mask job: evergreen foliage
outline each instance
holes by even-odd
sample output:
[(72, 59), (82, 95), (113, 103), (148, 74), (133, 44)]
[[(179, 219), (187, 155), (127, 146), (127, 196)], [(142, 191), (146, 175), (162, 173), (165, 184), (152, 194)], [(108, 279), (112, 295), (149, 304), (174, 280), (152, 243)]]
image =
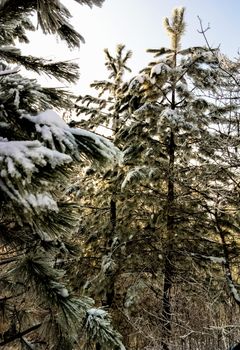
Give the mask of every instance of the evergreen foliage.
[[(89, 116), (79, 124), (96, 131), (100, 125), (112, 129), (112, 139), (123, 151), (122, 165), (104, 174), (105, 182), (100, 183), (93, 168), (86, 170), (84, 188), (80, 185), (80, 202), (86, 213), (87, 222), (83, 219), (80, 230), (85, 238), (88, 234), (88, 240), (82, 240), (85, 257), (86, 270), (79, 275), (89, 275), (89, 266), (96, 269), (95, 277), (90, 271), (89, 283), (83, 287), (91, 294), (98, 295), (99, 300), (110, 307), (115, 321), (119, 325), (129, 322), (129, 327), (122, 330), (126, 340), (135, 349), (154, 349), (161, 345), (143, 332), (148, 325), (153, 334), (159, 333), (162, 349), (169, 350), (175, 340), (175, 347), (184, 344), (187, 349), (191, 342), (185, 334), (187, 329), (193, 335), (198, 332), (193, 318), (180, 303), (190, 298), (192, 303), (198, 302), (193, 296), (204, 292), (205, 286), (209, 286), (210, 299), (220, 294), (220, 308), (225, 308), (224, 298), (231, 296), (233, 302), (239, 303), (238, 285), (235, 271), (239, 249), (237, 237), (239, 224), (238, 209), (239, 156), (237, 147), (238, 141), (239, 100), (238, 66), (222, 55), (218, 49), (200, 47), (181, 48), (181, 40), (185, 30), (184, 8), (174, 10), (172, 18), (163, 20), (171, 41), (170, 48), (148, 49), (155, 59), (137, 75), (128, 82), (123, 82), (123, 76), (130, 53), (124, 53), (124, 45), (118, 46), (115, 58), (106, 49), (106, 66), (110, 72), (109, 79), (92, 83), (92, 87), (98, 91), (98, 97), (87, 95), (78, 99), (77, 110), (80, 116)], [(176, 329), (182, 342), (174, 338)], [(222, 266), (225, 273), (225, 284), (223, 280)], [(89, 201), (88, 193), (95, 193)], [(189, 329), (189, 317), (193, 325)]]
[[(101, 260), (97, 268), (100, 267), (99, 276), (89, 283), (88, 288), (94, 293), (95, 297), (100, 298), (103, 305), (110, 307), (114, 299), (114, 282), (120, 270), (120, 265), (123, 260), (123, 256), (119, 252), (120, 247), (124, 248), (126, 239), (125, 234), (130, 235), (130, 225), (125, 216), (126, 207), (119, 208), (118, 206), (121, 190), (121, 180), (124, 172), (123, 163), (103, 173), (101, 178), (94, 168), (87, 169), (84, 175), (85, 189), (80, 189), (83, 209), (86, 208), (86, 212), (90, 211), (89, 216), (89, 228), (85, 227), (85, 222), (82, 223), (84, 237), (88, 237), (86, 243), (91, 249), (87, 248), (91, 255), (93, 249), (96, 261)], [(127, 62), (131, 56), (131, 52), (125, 50), (124, 45), (118, 45), (116, 51), (116, 57), (112, 56), (107, 49), (104, 50), (106, 59), (105, 65), (109, 73), (108, 80), (96, 81), (90, 85), (98, 92), (97, 98), (89, 95), (82, 97), (81, 95), (77, 100), (76, 110), (79, 115), (85, 115), (87, 118), (76, 124), (89, 128), (91, 130), (96, 130), (100, 126), (108, 131), (111, 130), (111, 140), (120, 147), (123, 147), (122, 139), (118, 138), (118, 133), (129, 116), (128, 107), (128, 101), (124, 100), (125, 85), (123, 79), (124, 73), (131, 70), (127, 65)], [(89, 192), (95, 195), (90, 197), (86, 197)], [(89, 279), (93, 269), (89, 269)], [(90, 232), (94, 227), (94, 233)], [(99, 245), (101, 250), (99, 255)], [(125, 195), (121, 197), (124, 200)], [(95, 224), (97, 219), (98, 225)]]
[[(97, 341), (103, 348), (110, 347), (118, 349), (124, 349), (117, 331), (113, 330), (108, 313), (96, 307), (93, 313), (94, 301), (74, 292), (64, 266), (60, 266), (60, 261), (74, 259), (79, 250), (72, 238), (77, 229), (80, 213), (79, 206), (69, 200), (65, 193), (66, 184), (73, 171), (73, 159), (82, 165), (84, 159), (114, 162), (119, 155), (119, 150), (106, 139), (84, 130), (69, 127), (53, 109), (60, 111), (73, 107), (73, 97), (68, 91), (42, 87), (33, 79), (24, 78), (19, 72), (21, 65), (38, 73), (42, 72), (58, 79), (70, 82), (76, 81), (77, 66), (71, 63), (46, 61), (40, 58), (22, 56), (20, 51), (15, 47), (16, 40), (28, 42), (27, 30), (36, 30), (31, 21), (31, 15), (36, 11), (38, 18), (38, 23), (44, 33), (56, 34), (67, 43), (69, 47), (79, 46), (82, 37), (67, 23), (71, 13), (58, 1), (25, 1), (1, 0), (0, 5), (1, 16), (0, 25), (0, 166), (0, 214), (1, 273), (0, 284), (1, 295), (0, 302), (0, 347), (7, 349), (47, 349), (66, 350), (82, 348), (85, 344), (87, 349)], [(81, 4), (101, 5), (103, 1), (77, 1)]]

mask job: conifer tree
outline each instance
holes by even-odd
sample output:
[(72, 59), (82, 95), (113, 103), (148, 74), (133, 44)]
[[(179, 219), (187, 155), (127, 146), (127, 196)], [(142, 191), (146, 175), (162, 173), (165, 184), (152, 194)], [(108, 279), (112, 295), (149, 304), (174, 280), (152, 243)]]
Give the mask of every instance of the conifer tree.
[[(66, 110), (73, 106), (72, 95), (67, 91), (39, 86), (36, 80), (23, 77), (20, 73), (21, 66), (38, 73), (43, 73), (67, 82), (75, 82), (78, 76), (76, 65), (70, 62), (54, 62), (30, 56), (23, 56), (15, 46), (17, 40), (28, 43), (27, 30), (36, 30), (31, 21), (31, 14), (37, 13), (38, 23), (45, 34), (55, 34), (67, 43), (70, 48), (78, 46), (83, 39), (68, 22), (71, 13), (58, 1), (24, 1), (2, 0), (0, 4), (1, 17), (0, 24), (0, 83), (1, 87), (0, 136), (0, 161), (1, 165), (0, 180), (1, 208), (0, 235), (1, 294), (0, 303), (0, 347), (8, 349), (48, 349), (66, 350), (88, 347), (97, 342), (105, 349), (113, 348), (124, 349), (118, 333), (113, 329), (107, 311), (94, 307), (93, 300), (74, 293), (65, 269), (60, 267), (62, 260), (73, 259), (78, 250), (72, 238), (79, 220), (79, 208), (64, 195), (65, 185), (73, 169), (71, 164), (74, 160), (82, 164), (85, 159), (101, 161), (114, 161), (120, 152), (107, 140), (85, 130), (69, 127), (54, 110)], [(90, 6), (103, 4), (102, 0), (85, 0), (76, 2)]]
[[(82, 220), (80, 227), (82, 234), (82, 248), (85, 252), (83, 259), (85, 263), (85, 271), (81, 270), (80, 275), (88, 275), (88, 282), (84, 287), (85, 292), (95, 296), (100, 303), (108, 307), (115, 321), (125, 336), (125, 340), (130, 345), (134, 342), (128, 337), (133, 328), (125, 327), (125, 317), (122, 311), (122, 304), (126, 298), (126, 306), (133, 295), (125, 296), (130, 285), (134, 290), (134, 281), (138, 272), (152, 269), (143, 265), (139, 249), (143, 250), (143, 245), (137, 242), (141, 241), (146, 243), (145, 252), (149, 251), (148, 245), (152, 239), (139, 232), (141, 221), (147, 221), (141, 219), (142, 209), (135, 207), (140, 204), (136, 198), (140, 198), (141, 194), (136, 195), (129, 191), (129, 197), (126, 189), (124, 193), (120, 190), (125, 173), (125, 168), (130, 154), (134, 158), (134, 146), (125, 153), (126, 160), (120, 166), (116, 166), (111, 170), (104, 173), (103, 177), (104, 181), (99, 180), (99, 176), (93, 168), (87, 169), (79, 186), (80, 203), (85, 211), (84, 217), (89, 219), (92, 224), (87, 225), (87, 220)], [(76, 106), (77, 114), (89, 117), (78, 122), (70, 122), (93, 130), (98, 130), (100, 126), (109, 132), (112, 142), (123, 150), (125, 149), (125, 140), (119, 136), (131, 116), (130, 106), (136, 105), (137, 99), (125, 95), (128, 86), (123, 74), (130, 71), (127, 64), (132, 52), (125, 50), (124, 45), (118, 45), (114, 56), (106, 49), (104, 50), (106, 59), (105, 65), (110, 73), (107, 80), (95, 81), (91, 85), (97, 92), (97, 97), (89, 95), (79, 97)], [(130, 255), (134, 255), (135, 263), (130, 259)], [(94, 269), (88, 267), (94, 265)], [(120, 282), (121, 288), (117, 288)]]
[(146, 146), (140, 157), (143, 166), (132, 169), (127, 177), (127, 182), (142, 177), (148, 177), (154, 190), (156, 182), (160, 184), (159, 207), (155, 224), (161, 238), (163, 250), (163, 260), (162, 309), (161, 313), (162, 325), (162, 348), (166, 350), (170, 349), (172, 323), (172, 314), (171, 297), (174, 285), (181, 277), (180, 270), (184, 273), (188, 270), (189, 266), (186, 262), (186, 257), (208, 255), (218, 247), (217, 239), (210, 247), (208, 241), (214, 231), (211, 219), (211, 211), (215, 204), (216, 193), (210, 188), (219, 183), (219, 187), (225, 187), (227, 178), (226, 173), (219, 171), (225, 160), (223, 148), (220, 152), (220, 135), (214, 131), (214, 124), (217, 119), (222, 126), (227, 123), (229, 114), (236, 109), (237, 105), (227, 104), (216, 100), (226, 86), (228, 77), (221, 68), (219, 51), (205, 47), (192, 47), (185, 49), (181, 49), (181, 40), (185, 30), (184, 9), (175, 9), (171, 21), (166, 17), (164, 23), (171, 40), (171, 47), (149, 50), (159, 60), (151, 62), (147, 68), (143, 70), (141, 75), (133, 80), (129, 89), (131, 94), (135, 92), (140, 96), (142, 105), (134, 112), (135, 120), (131, 125), (131, 133), (126, 136), (131, 144), (137, 140)]
[[(90, 218), (91, 224), (96, 230), (87, 240), (92, 249), (87, 248), (91, 255), (95, 249), (96, 258), (102, 260), (99, 277), (91, 287), (96, 295), (101, 295), (103, 305), (112, 306), (114, 300), (115, 288), (115, 281), (120, 270), (119, 249), (125, 241), (124, 234), (122, 205), (120, 208), (119, 196), (122, 173), (123, 169), (117, 165), (115, 167), (107, 171), (103, 174), (103, 180), (93, 169), (87, 169), (84, 178), (85, 185), (81, 192), (82, 206), (91, 211)], [(100, 126), (107, 131), (111, 130), (110, 138), (112, 142), (122, 148), (121, 140), (117, 136), (119, 131), (124, 123), (128, 118), (129, 114), (123, 97), (124, 95), (125, 84), (123, 80), (124, 73), (131, 70), (126, 65), (131, 55), (130, 51), (125, 52), (125, 45), (118, 45), (116, 51), (116, 55), (113, 57), (107, 49), (104, 50), (106, 59), (105, 65), (109, 73), (108, 80), (96, 81), (90, 85), (97, 91), (98, 96), (96, 97), (89, 95), (81, 96), (77, 99), (76, 110), (78, 115), (83, 115), (87, 116), (87, 120), (77, 121), (77, 125), (83, 126), (91, 130), (97, 130)], [(103, 249), (102, 254), (96, 254), (99, 249), (99, 243)], [(94, 201), (92, 196), (88, 197), (87, 193), (94, 193)], [(86, 222), (82, 222), (82, 227), (85, 227)], [(92, 184), (93, 177), (95, 185), (93, 188)]]

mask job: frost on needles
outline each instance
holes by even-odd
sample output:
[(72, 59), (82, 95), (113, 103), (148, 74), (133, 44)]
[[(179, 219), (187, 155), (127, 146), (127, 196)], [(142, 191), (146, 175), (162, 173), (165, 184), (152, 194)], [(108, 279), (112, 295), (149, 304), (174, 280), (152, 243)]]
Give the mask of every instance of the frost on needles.
[[(88, 131), (69, 127), (61, 117), (63, 111), (71, 109), (74, 105), (73, 95), (66, 89), (43, 87), (34, 80), (21, 76), (21, 66), (38, 74), (42, 73), (65, 82), (75, 82), (78, 77), (76, 64), (71, 62), (55, 62), (32, 56), (23, 56), (15, 45), (17, 41), (28, 42), (28, 31), (37, 29), (31, 21), (33, 12), (37, 15), (38, 24), (44, 32), (56, 35), (67, 43), (69, 48), (78, 47), (82, 38), (69, 23), (70, 11), (58, 1), (27, 1), (1, 0), (0, 5), (1, 16), (0, 23), (0, 189), (1, 204), (0, 209), (0, 260), (1, 270), (0, 277), (1, 301), (0, 319), (1, 327), (0, 346), (17, 349), (33, 349), (40, 346), (54, 350), (70, 350), (82, 348), (86, 344), (97, 342), (102, 343), (103, 349), (106, 344), (123, 349), (119, 334), (114, 331), (106, 312), (104, 326), (105, 336), (86, 324), (88, 317), (88, 310), (94, 307), (94, 301), (73, 291), (69, 274), (66, 267), (70, 259), (77, 259), (79, 251), (73, 236), (77, 231), (81, 213), (78, 206), (65, 195), (65, 187), (75, 163), (82, 167), (84, 161), (90, 162), (94, 161), (113, 163), (119, 159), (120, 151), (107, 140)], [(103, 0), (78, 0), (78, 4), (90, 6), (103, 4)], [(64, 262), (60, 269), (59, 261)], [(92, 315), (93, 322), (96, 317)]]

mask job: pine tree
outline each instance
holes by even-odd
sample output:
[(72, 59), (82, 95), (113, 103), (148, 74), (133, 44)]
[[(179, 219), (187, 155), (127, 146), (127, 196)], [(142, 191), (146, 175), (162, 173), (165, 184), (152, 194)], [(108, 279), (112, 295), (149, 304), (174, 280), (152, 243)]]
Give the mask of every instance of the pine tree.
[[(78, 122), (70, 122), (84, 127), (101, 132), (103, 127), (108, 133), (111, 129), (110, 137), (114, 144), (122, 149), (126, 159), (121, 166), (116, 166), (111, 170), (104, 173), (103, 177), (104, 181), (100, 180), (93, 168), (87, 169), (79, 186), (79, 199), (85, 213), (84, 217), (88, 219), (82, 221), (80, 228), (82, 235), (82, 248), (85, 252), (83, 260), (85, 264), (85, 271), (81, 270), (79, 277), (87, 274), (89, 282), (82, 288), (88, 293), (95, 296), (99, 303), (108, 307), (116, 324), (124, 335), (126, 344), (132, 347), (134, 337), (129, 334), (135, 331), (134, 326), (125, 326), (127, 311), (122, 309), (122, 304), (131, 305), (136, 303), (131, 301), (133, 296), (128, 295), (127, 290), (135, 290), (135, 284), (136, 276), (151, 272), (151, 266), (146, 266), (146, 261), (142, 262), (140, 255), (144, 251), (148, 254), (152, 238), (144, 232), (140, 232), (141, 225), (147, 218), (142, 219), (142, 203), (136, 203), (141, 197), (141, 193), (136, 194), (131, 191), (121, 191), (121, 186), (125, 173), (125, 165), (134, 158), (135, 147), (125, 149), (125, 140), (119, 136), (122, 130), (131, 118), (131, 108), (136, 105), (138, 98), (125, 96), (128, 84), (124, 79), (124, 73), (131, 71), (127, 65), (131, 52), (125, 50), (124, 45), (118, 45), (114, 56), (106, 49), (104, 50), (106, 59), (105, 65), (110, 73), (107, 80), (95, 81), (91, 85), (97, 92), (97, 98), (91, 95), (79, 96), (76, 108), (77, 112), (83, 119)], [(156, 251), (150, 255), (157, 256)], [(87, 225), (87, 220), (90, 220), (91, 224)], [(135, 208), (138, 204), (141, 208)], [(150, 264), (151, 256), (148, 261)], [(145, 242), (145, 248), (142, 247)], [(132, 258), (135, 260), (133, 264)]]
[[(68, 22), (71, 13), (58, 1), (23, 1), (1, 0), (0, 5), (1, 14), (0, 27), (0, 83), (1, 87), (0, 138), (0, 154), (1, 172), (0, 182), (1, 204), (0, 238), (1, 244), (0, 257), (1, 255), (0, 347), (19, 349), (74, 349), (86, 347), (97, 342), (105, 349), (113, 348), (124, 349), (118, 333), (113, 329), (107, 312), (94, 306), (93, 300), (74, 293), (62, 261), (74, 258), (78, 250), (71, 237), (76, 231), (80, 214), (79, 207), (69, 201), (64, 192), (69, 177), (73, 171), (73, 161), (83, 164), (86, 159), (113, 162), (120, 152), (106, 139), (81, 129), (69, 127), (54, 109), (60, 112), (73, 107), (73, 96), (67, 91), (39, 86), (36, 80), (23, 77), (20, 73), (21, 65), (35, 72), (45, 74), (67, 82), (75, 82), (78, 76), (76, 65), (70, 62), (54, 62), (30, 56), (23, 56), (15, 46), (16, 40), (28, 42), (27, 30), (36, 30), (31, 21), (31, 15), (37, 12), (38, 24), (45, 34), (55, 34), (67, 43), (70, 48), (78, 46), (83, 39)], [(102, 4), (102, 0), (76, 1), (90, 6)]]
[[(107, 171), (100, 177), (93, 168), (87, 170), (84, 176), (84, 186), (81, 186), (81, 204), (86, 210), (91, 212), (90, 216), (91, 226), (87, 227), (86, 222), (82, 222), (81, 227), (86, 237), (90, 235), (83, 245), (88, 245), (84, 248), (89, 252), (91, 257), (95, 253), (95, 262), (101, 260), (101, 266), (98, 278), (95, 278), (91, 286), (96, 296), (100, 297), (102, 304), (111, 308), (115, 298), (115, 282), (121, 269), (120, 265), (123, 259), (120, 253), (120, 247), (125, 244), (123, 221), (123, 209), (121, 205), (119, 195), (122, 175), (123, 169), (117, 165), (115, 167)], [(128, 118), (128, 111), (126, 107), (128, 104), (124, 99), (125, 84), (123, 78), (125, 72), (131, 70), (126, 66), (128, 59), (132, 56), (130, 51), (125, 51), (124, 45), (118, 45), (116, 51), (116, 55), (112, 56), (108, 49), (104, 49), (106, 60), (105, 66), (109, 72), (108, 80), (96, 81), (90, 85), (97, 91), (98, 96), (96, 97), (89, 95), (79, 97), (77, 101), (76, 110), (78, 115), (87, 116), (87, 119), (76, 123), (77, 124), (96, 131), (100, 127), (108, 131), (111, 130), (110, 138), (113, 143), (121, 148), (123, 147), (121, 140), (117, 138), (118, 133), (124, 123)], [(88, 193), (95, 194), (89, 198)], [(101, 253), (99, 254), (99, 246), (101, 246)], [(94, 227), (94, 233), (90, 232)]]
[(223, 149), (220, 144), (222, 136), (227, 137), (214, 131), (214, 125), (217, 120), (222, 127), (228, 123), (228, 117), (238, 106), (222, 102), (216, 97), (223, 94), (227, 84), (228, 76), (221, 67), (219, 51), (205, 47), (191, 47), (187, 49), (181, 49), (181, 39), (185, 31), (184, 9), (174, 9), (171, 23), (167, 17), (164, 23), (171, 40), (170, 48), (147, 50), (159, 59), (150, 63), (140, 76), (133, 79), (129, 91), (131, 95), (135, 92), (141, 99), (141, 105), (134, 113), (135, 121), (126, 127), (132, 132), (125, 131), (126, 136), (132, 145), (136, 140), (144, 146), (144, 150), (139, 157), (143, 164), (131, 170), (124, 183), (143, 177), (148, 177), (153, 191), (158, 182), (159, 200), (159, 210), (156, 214), (155, 227), (162, 242), (162, 251), (163, 259), (162, 310), (160, 316), (162, 320), (162, 349), (170, 350), (172, 326), (172, 306), (171, 299), (174, 286), (188, 272), (191, 277), (191, 261), (190, 257), (207, 255), (217, 251), (218, 242), (209, 245), (210, 239), (214, 233), (215, 227), (212, 221), (212, 209), (216, 204), (216, 196), (221, 187), (225, 188), (228, 177), (227, 172), (221, 172), (222, 166), (226, 161)]

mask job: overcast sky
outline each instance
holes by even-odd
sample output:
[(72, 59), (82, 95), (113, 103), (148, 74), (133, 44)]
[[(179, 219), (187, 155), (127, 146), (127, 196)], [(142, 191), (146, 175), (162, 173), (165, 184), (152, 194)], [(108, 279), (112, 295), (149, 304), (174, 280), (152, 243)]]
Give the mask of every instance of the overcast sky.
[(145, 52), (147, 48), (157, 48), (169, 45), (169, 39), (163, 28), (163, 18), (171, 15), (173, 8), (184, 6), (186, 10), (186, 17), (187, 27), (182, 47), (205, 44), (203, 36), (197, 32), (200, 28), (198, 15), (206, 28), (210, 24), (210, 29), (206, 33), (211, 46), (216, 47), (220, 45), (222, 52), (231, 57), (237, 57), (240, 46), (240, 26), (239, 22), (240, 8), (240, 0), (113, 0), (105, 0), (102, 8), (81, 6), (72, 0), (62, 0), (63, 3), (69, 7), (73, 14), (72, 23), (79, 32), (84, 36), (86, 43), (81, 45), (80, 49), (72, 52), (63, 44), (57, 43), (55, 39), (43, 37), (35, 33), (31, 34), (31, 44), (23, 48), (24, 53), (55, 59), (75, 59), (80, 65), (81, 78), (74, 91), (82, 94), (87, 92), (89, 84), (94, 80), (104, 79), (107, 77), (104, 65), (104, 58), (103, 49), (108, 48), (113, 54), (117, 44), (122, 43), (133, 52), (133, 56), (129, 63), (134, 75), (151, 60), (151, 55)]

